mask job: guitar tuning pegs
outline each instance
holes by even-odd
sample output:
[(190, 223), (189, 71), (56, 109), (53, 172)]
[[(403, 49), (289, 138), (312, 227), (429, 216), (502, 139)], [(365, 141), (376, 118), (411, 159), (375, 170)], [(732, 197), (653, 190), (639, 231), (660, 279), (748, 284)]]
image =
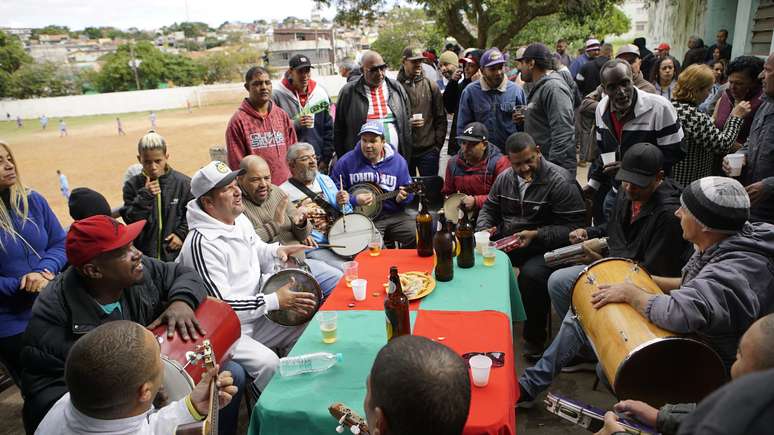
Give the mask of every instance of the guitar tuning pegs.
[(340, 434), (344, 432), (344, 426), (340, 424), (340, 425), (336, 427), (336, 432)]
[(350, 426), (350, 430), (353, 435), (359, 435), (361, 431), (360, 430), (359, 425), (355, 424), (355, 425)]

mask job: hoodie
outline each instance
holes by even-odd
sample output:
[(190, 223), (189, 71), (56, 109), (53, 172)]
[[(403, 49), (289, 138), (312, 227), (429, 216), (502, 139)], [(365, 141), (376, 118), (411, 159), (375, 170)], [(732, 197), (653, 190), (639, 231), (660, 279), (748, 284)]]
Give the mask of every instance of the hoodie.
[(646, 315), (653, 323), (667, 330), (683, 334), (694, 333), (704, 339), (720, 356), (728, 372), (734, 361), (740, 338), (753, 322), (761, 316), (770, 313), (774, 299), (774, 225), (763, 223), (747, 223), (741, 230), (702, 252), (696, 251), (683, 269), (683, 279), (681, 287), (667, 294), (653, 297), (646, 308)]
[(303, 109), (307, 109), (321, 103), (330, 106), (331, 102), (326, 90), (314, 81), (310, 79), (307, 86), (307, 93), (302, 95), (296, 92), (289, 80), (286, 76), (272, 94), (272, 101), (286, 112), (292, 120), (298, 141), (310, 143), (314, 147), (317, 158), (328, 163), (334, 154), (333, 141), (333, 120), (328, 109), (314, 114), (314, 127), (310, 128), (302, 127), (299, 122), (299, 114)]
[(266, 313), (280, 308), (276, 294), (264, 295), (261, 288), (262, 277), (272, 272), (277, 255), (278, 243), (267, 244), (259, 238), (248, 218), (243, 213), (237, 217), (234, 225), (229, 225), (215, 219), (202, 210), (195, 199), (187, 204), (187, 217), (189, 232), (176, 262), (195, 269), (201, 277), (210, 296), (218, 298), (230, 304), (239, 317), (242, 324), (250, 323)]
[(442, 193), (448, 195), (458, 192), (474, 196), (477, 209), (481, 209), (495, 180), (499, 174), (510, 168), (510, 161), (501, 153), (497, 147), (491, 144), (487, 144), (486, 155), (481, 161), (473, 165), (463, 160), (461, 152), (451, 157), (447, 166)]
[(244, 99), (239, 108), (229, 122), (225, 135), (227, 147), (228, 163), (232, 170), (238, 170), (241, 159), (245, 156), (252, 154), (260, 156), (266, 160), (270, 168), (273, 185), (280, 185), (291, 176), (286, 161), (287, 148), (297, 142), (297, 137), (291, 121), (286, 112), (273, 103), (269, 103), (269, 112), (265, 115), (261, 115), (253, 108), (248, 99)]
[[(342, 156), (335, 165), (330, 176), (333, 180), (338, 180), (342, 177), (345, 189), (349, 190), (353, 185), (361, 183), (371, 183), (376, 185), (385, 192), (390, 192), (413, 182), (409, 173), (406, 161), (391, 144), (385, 144), (384, 149), (385, 157), (374, 165), (366, 159), (361, 150), (360, 142), (358, 141), (353, 149)], [(402, 211), (412, 200), (414, 194), (410, 194), (405, 200), (398, 204), (394, 199), (384, 200), (380, 217)], [(353, 207), (357, 205), (354, 195), (350, 195), (350, 202)]]

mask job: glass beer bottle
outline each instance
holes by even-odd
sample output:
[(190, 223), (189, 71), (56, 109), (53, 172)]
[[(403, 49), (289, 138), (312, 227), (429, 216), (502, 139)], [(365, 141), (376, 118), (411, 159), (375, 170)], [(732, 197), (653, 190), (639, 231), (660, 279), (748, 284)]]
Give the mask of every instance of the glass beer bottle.
[(384, 302), (386, 320), (387, 340), (389, 341), (396, 337), (404, 335), (410, 335), (411, 331), (409, 311), (409, 300), (403, 292), (397, 267), (393, 265), (390, 269), (390, 273), (388, 289), (388, 294)]
[(459, 210), (459, 216), (458, 225), (456, 233), (459, 245), (460, 245), (460, 251), (457, 257), (457, 265), (461, 268), (469, 268), (473, 267), (475, 263), (474, 246), (474, 230), (462, 205)]
[(451, 223), (446, 220), (442, 209), (439, 213), (439, 228), (433, 239), (433, 246), (436, 258), (435, 273), (435, 279), (438, 281), (451, 281), (453, 277), (454, 238), (454, 235), (451, 230)]
[(426, 196), (422, 193), (420, 193), (420, 203), (419, 212), (416, 218), (416, 228), (417, 252), (420, 257), (428, 257), (433, 255), (433, 238), (432, 223), (433, 219), (429, 211)]

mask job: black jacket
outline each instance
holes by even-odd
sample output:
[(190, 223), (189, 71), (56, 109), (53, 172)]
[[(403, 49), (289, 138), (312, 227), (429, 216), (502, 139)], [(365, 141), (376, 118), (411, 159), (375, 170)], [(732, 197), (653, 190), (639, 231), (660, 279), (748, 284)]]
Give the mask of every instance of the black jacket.
[(468, 78), (463, 78), (462, 82), (458, 82), (451, 80), (447, 83), (443, 93), (443, 100), (445, 109), (447, 113), (453, 113), (452, 123), (450, 131), (451, 131), (447, 150), (447, 154), (450, 156), (457, 154), (460, 148), (460, 147), (456, 139), (456, 128), (458, 115), (457, 113), (461, 97), (463, 91), (472, 81)]
[[(358, 134), (362, 125), (366, 123), (368, 111), (368, 101), (365, 91), (365, 78), (361, 75), (357, 80), (349, 82), (340, 90), (336, 104), (338, 108), (334, 122), (334, 146), (338, 159), (354, 148), (359, 139)], [(385, 77), (384, 79), (389, 89), (388, 105), (396, 120), (395, 126), (399, 136), (398, 151), (406, 160), (410, 160), (413, 145), (411, 127), (409, 121), (411, 116), (409, 99), (402, 86), (395, 80)]]
[(520, 199), (519, 179), (511, 167), (500, 174), (493, 185), (476, 222), (476, 227), (478, 231), (497, 226), (496, 238), (501, 238), (523, 230), (538, 230), (537, 243), (547, 251), (569, 244), (567, 233), (584, 225), (586, 209), (577, 182), (569, 180), (568, 171), (540, 157), (541, 162), (533, 180), (527, 188), (523, 200)]
[(619, 189), (610, 219), (605, 225), (587, 228), (588, 238), (608, 236), (609, 256), (627, 258), (637, 261), (650, 273), (658, 276), (679, 277), (683, 266), (693, 251), (692, 245), (682, 238), (682, 231), (679, 219), (673, 214), (680, 206), (681, 187), (676, 183), (667, 177), (655, 191), (648, 202), (643, 205), (637, 218), (631, 223), (631, 203), (623, 189)]
[(161, 190), (161, 217), (159, 218), (157, 199), (145, 188), (146, 178), (142, 173), (131, 178), (124, 184), (123, 191), (124, 204), (120, 212), (125, 223), (129, 224), (144, 219), (148, 220), (143, 230), (134, 242), (135, 247), (147, 256), (165, 261), (173, 261), (180, 251), (169, 251), (164, 239), (174, 232), (183, 242), (188, 232), (188, 227), (186, 219), (186, 204), (194, 198), (190, 192), (190, 178), (183, 174), (170, 168), (167, 172), (158, 179)]
[(60, 274), (41, 292), (32, 309), (32, 316), (24, 336), (24, 343), (21, 355), (22, 367), (22, 392), (25, 399), (24, 408), (25, 427), (33, 432), (47, 412), (59, 398), (67, 392), (64, 376), (65, 361), (70, 349), (78, 338), (102, 324), (110, 321), (124, 319), (147, 325), (159, 317), (171, 302), (181, 300), (196, 309), (206, 296), (204, 285), (195, 270), (173, 263), (163, 262), (144, 256), (142, 262), (144, 269), (142, 282), (124, 289), (120, 302), (122, 309), (108, 315), (83, 287), (82, 280), (73, 267)]

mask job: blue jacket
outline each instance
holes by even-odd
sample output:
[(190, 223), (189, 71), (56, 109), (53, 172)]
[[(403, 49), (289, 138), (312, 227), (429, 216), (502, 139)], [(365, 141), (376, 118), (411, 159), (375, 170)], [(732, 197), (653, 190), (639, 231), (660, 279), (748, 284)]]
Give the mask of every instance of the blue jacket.
[[(349, 190), (353, 185), (361, 183), (372, 183), (378, 185), (384, 192), (391, 192), (402, 186), (409, 185), (412, 181), (406, 161), (391, 144), (385, 144), (385, 158), (374, 165), (363, 156), (358, 140), (354, 149), (344, 154), (337, 162), (330, 175), (333, 180), (338, 180), (342, 175), (345, 189)], [(411, 202), (414, 194), (409, 194), (406, 200), (398, 204), (394, 199), (384, 200), (381, 216), (395, 213), (403, 210), (406, 204)], [(350, 201), (354, 208), (356, 204), (355, 198), (351, 196)]]
[(504, 84), (497, 89), (483, 90), (481, 80), (472, 83), (463, 90), (459, 104), (456, 128), (456, 136), (460, 136), (466, 125), (475, 121), (483, 123), (489, 131), (488, 142), (497, 146), (505, 155), (505, 142), (510, 135), (522, 129), (512, 121), (512, 114), (516, 106), (526, 105), (526, 97), (521, 87), (504, 78)]
[[(35, 191), (29, 191), (28, 197), (29, 205), (29, 219), (22, 225), (21, 219), (14, 213), (10, 213), (14, 228), (19, 235), (15, 238), (4, 231), (0, 231), (0, 292), (0, 337), (6, 337), (23, 333), (31, 316), (31, 308), (37, 294), (30, 294), (20, 288), (21, 277), (31, 272), (41, 272), (46, 269), (55, 274), (60, 272), (66, 262), (65, 247), (65, 233), (46, 200)], [(0, 206), (6, 207), (7, 195)]]

